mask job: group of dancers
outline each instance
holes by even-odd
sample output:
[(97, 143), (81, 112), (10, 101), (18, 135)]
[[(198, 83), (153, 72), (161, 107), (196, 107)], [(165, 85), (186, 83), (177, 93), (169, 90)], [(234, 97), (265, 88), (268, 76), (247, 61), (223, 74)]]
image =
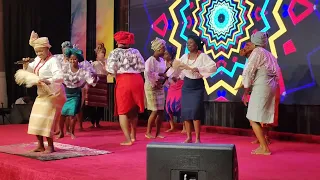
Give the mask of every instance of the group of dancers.
[[(53, 135), (57, 134), (59, 139), (63, 137), (65, 120), (70, 119), (66, 130), (75, 138), (74, 130), (77, 119), (81, 120), (81, 108), (83, 104), (84, 94), (91, 87), (95, 87), (99, 82), (103, 81), (98, 74), (109, 74), (115, 77), (116, 81), (115, 90), (115, 116), (119, 116), (120, 125), (126, 139), (120, 145), (132, 145), (136, 140), (136, 129), (139, 113), (143, 113), (146, 108), (151, 111), (148, 121), (145, 137), (149, 139), (156, 138), (164, 138), (160, 131), (162, 121), (167, 117), (171, 125), (170, 132), (174, 129), (173, 117), (175, 116), (183, 122), (187, 137), (184, 143), (192, 143), (192, 125), (195, 131), (195, 143), (201, 143), (200, 132), (201, 123), (204, 119), (204, 98), (205, 88), (203, 79), (208, 77), (217, 70), (216, 63), (206, 54), (202, 52), (204, 44), (198, 36), (190, 35), (187, 42), (188, 53), (184, 54), (181, 58), (176, 59), (176, 48), (166, 44), (165, 40), (157, 38), (151, 42), (152, 56), (145, 60), (137, 49), (129, 47), (135, 43), (134, 34), (125, 31), (121, 31), (113, 35), (118, 47), (111, 51), (107, 59), (103, 58), (107, 52), (101, 43), (96, 50), (98, 62), (91, 63), (85, 60), (81, 50), (71, 46), (70, 41), (62, 44), (63, 55), (53, 55), (49, 52), (51, 46), (47, 37), (40, 37), (33, 31), (29, 43), (34, 49), (37, 56), (32, 63), (29, 58), (24, 58), (23, 69), (36, 75), (41, 79), (37, 82), (38, 96), (34, 103), (29, 122), (28, 133), (36, 136), (38, 140), (38, 147), (33, 151), (49, 153), (54, 152)], [(251, 36), (251, 41), (240, 51), (240, 55), (247, 57), (248, 59), (244, 69), (242, 86), (236, 89), (244, 89), (243, 103), (248, 106), (247, 116), (260, 145), (257, 149), (253, 150), (251, 154), (271, 155), (263, 128), (277, 121), (277, 110), (278, 102), (276, 96), (279, 89), (278, 76), (280, 69), (274, 56), (265, 49), (268, 41), (268, 34), (258, 31)], [(43, 137), (47, 137), (48, 147), (44, 148)], [(155, 136), (152, 135), (152, 127), (155, 122), (156, 128)], [(58, 128), (55, 132), (55, 124), (58, 120)], [(45, 89), (50, 88), (49, 94)], [(168, 88), (166, 96), (165, 89)]]

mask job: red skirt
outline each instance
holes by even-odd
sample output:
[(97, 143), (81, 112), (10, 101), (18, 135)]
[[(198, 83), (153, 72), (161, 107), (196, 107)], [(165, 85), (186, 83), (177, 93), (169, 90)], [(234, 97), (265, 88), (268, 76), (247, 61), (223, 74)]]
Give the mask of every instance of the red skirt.
[(127, 114), (132, 108), (137, 107), (139, 108), (139, 113), (143, 113), (145, 108), (144, 103), (144, 82), (142, 77), (141, 74), (126, 73), (124, 74), (119, 74), (116, 76), (115, 97), (115, 110), (114, 114), (115, 116)]

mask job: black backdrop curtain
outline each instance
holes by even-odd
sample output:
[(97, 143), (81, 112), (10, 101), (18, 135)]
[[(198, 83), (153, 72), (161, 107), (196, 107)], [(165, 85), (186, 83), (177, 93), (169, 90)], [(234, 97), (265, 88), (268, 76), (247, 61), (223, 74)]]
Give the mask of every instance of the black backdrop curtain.
[(87, 0), (87, 36), (86, 42), (87, 40), (86, 47), (86, 59), (89, 60), (95, 60), (96, 58), (96, 56), (94, 50), (96, 47), (96, 3), (97, 5), (96, 0)]
[(4, 22), (4, 44), (5, 64), (7, 88), (8, 100), (8, 104), (12, 104), (18, 98), (25, 95), (36, 96), (35, 89), (26, 91), (24, 88), (17, 86), (14, 80), (14, 74), (19, 67), (13, 63), (24, 57), (34, 57), (35, 55), (33, 49), (29, 45), (29, 38), (32, 30), (36, 31), (41, 36), (48, 37), (52, 46), (51, 50), (52, 54), (61, 53), (61, 43), (66, 40), (69, 40), (71, 35), (71, 29), (70, 25), (71, 21), (71, 0), (3, 0)]

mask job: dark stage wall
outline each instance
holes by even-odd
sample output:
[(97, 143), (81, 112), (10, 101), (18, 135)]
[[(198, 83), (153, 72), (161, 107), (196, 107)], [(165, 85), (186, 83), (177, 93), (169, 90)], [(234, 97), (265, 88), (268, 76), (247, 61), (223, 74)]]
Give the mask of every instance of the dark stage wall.
[(30, 35), (32, 30), (36, 31), (41, 36), (48, 37), (52, 46), (51, 51), (54, 54), (61, 53), (61, 44), (62, 42), (70, 39), (71, 27), (70, 28), (71, 20), (71, 0), (3, 0), (3, 16), (5, 17), (3, 21), (4, 33), (4, 46), (5, 66), (7, 87), (8, 103), (9, 105), (22, 96), (28, 94), (32, 96), (36, 96), (35, 88), (28, 89), (28, 93), (25, 88), (20, 87), (14, 83), (14, 75), (17, 69), (21, 68), (20, 66), (14, 65), (14, 62), (20, 60), (24, 57), (34, 57), (35, 55), (33, 48), (29, 44)]

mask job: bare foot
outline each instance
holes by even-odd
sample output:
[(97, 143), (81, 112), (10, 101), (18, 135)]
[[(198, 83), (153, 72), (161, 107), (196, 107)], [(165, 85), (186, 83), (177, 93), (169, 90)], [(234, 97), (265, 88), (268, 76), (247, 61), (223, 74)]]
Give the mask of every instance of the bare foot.
[(121, 143), (120, 144), (120, 145), (125, 146), (131, 146), (133, 143), (130, 141), (126, 141)]
[(192, 139), (191, 138), (187, 138), (183, 143), (192, 143)]
[(149, 139), (154, 139), (155, 137), (150, 134), (146, 133), (148, 134), (145, 134), (145, 137)]
[(156, 136), (156, 138), (160, 138), (161, 139), (165, 138), (165, 136), (163, 136), (159, 134), (159, 135)]
[(258, 139), (255, 140), (250, 143), (254, 144), (258, 144), (259, 143)]
[(43, 147), (37, 147), (37, 148), (30, 151), (31, 152), (44, 152), (45, 150), (45, 148)]
[(135, 139), (131, 139), (132, 142), (135, 142), (137, 140)]
[(71, 135), (71, 132), (67, 131), (66, 134), (67, 135)]
[(173, 132), (174, 130), (174, 128), (172, 128), (165, 131), (166, 132)]
[(76, 137), (72, 132), (71, 135), (71, 139), (75, 139)]
[(61, 133), (56, 137), (56, 139), (60, 139), (64, 137), (64, 135), (65, 134)]
[(269, 149), (265, 149), (265, 148), (260, 147), (255, 150), (251, 152), (251, 154), (258, 155), (271, 155), (271, 153)]
[(49, 154), (55, 152), (54, 148), (52, 147), (47, 147), (47, 149), (42, 153), (45, 154)]
[(196, 143), (201, 143), (200, 139), (199, 139), (194, 142)]
[(60, 134), (60, 131), (56, 131), (55, 133), (54, 131), (54, 135), (56, 135)]
[(181, 133), (184, 134), (186, 133), (186, 130), (182, 130)]

